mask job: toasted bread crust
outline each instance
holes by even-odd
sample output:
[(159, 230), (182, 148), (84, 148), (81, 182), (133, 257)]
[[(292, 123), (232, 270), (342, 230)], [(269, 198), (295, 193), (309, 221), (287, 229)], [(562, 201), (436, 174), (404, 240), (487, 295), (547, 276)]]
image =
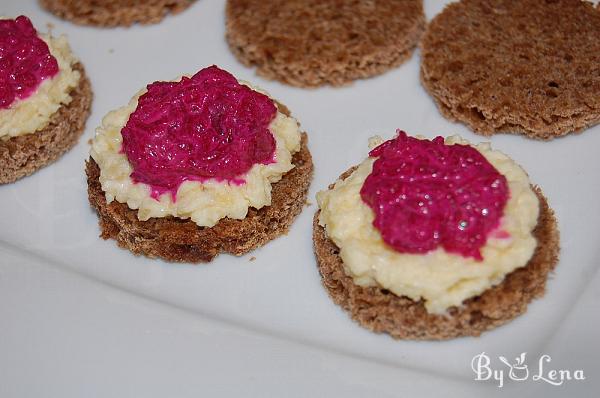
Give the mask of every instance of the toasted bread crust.
[(600, 72), (598, 68), (600, 49), (600, 12), (590, 3), (579, 0), (540, 1), (536, 0), (462, 0), (448, 6), (429, 23), (421, 42), (421, 82), (432, 96), (442, 114), (450, 120), (462, 122), (477, 133), (488, 136), (497, 133), (519, 133), (532, 138), (546, 140), (583, 130), (600, 122)]
[(142, 1), (128, 0), (104, 0), (100, 1), (92, 0), (39, 0), (40, 4), (47, 10), (59, 17), (81, 25), (88, 25), (101, 27), (130, 26), (136, 23), (145, 24), (159, 23), (166, 15), (180, 13), (189, 7), (196, 0), (146, 0)]
[[(451, 307), (448, 311), (448, 315), (437, 315), (428, 313), (422, 300), (417, 302), (403, 296), (399, 297), (389, 291), (374, 287), (365, 288), (354, 284), (353, 279), (344, 272), (342, 259), (339, 255), (339, 249), (327, 236), (325, 230), (318, 222), (320, 211), (316, 212), (313, 222), (313, 240), (316, 257), (323, 284), (332, 300), (349, 313), (352, 318), (362, 326), (376, 333), (387, 333), (397, 339), (430, 340), (442, 340), (465, 336), (478, 336), (483, 332), (497, 327), (525, 312), (529, 302), (536, 298), (543, 296), (548, 275), (554, 268), (558, 260), (559, 246), (559, 234), (554, 213), (549, 207), (546, 199), (538, 186), (533, 188), (540, 201), (540, 213), (534, 235), (539, 243), (527, 266), (519, 268), (507, 275), (502, 283), (487, 290), (481, 295), (468, 299), (459, 307)], [(342, 175), (342, 179), (347, 177), (354, 171), (354, 167)]]
[(369, 2), (324, 2), (317, 0), (228, 0), (226, 7), (226, 38), (233, 53), (246, 66), (256, 66), (258, 74), (270, 79), (275, 79), (294, 86), (311, 87), (328, 84), (336, 86), (346, 84), (354, 80), (380, 74), (401, 64), (410, 57), (425, 27), (425, 21), (422, 0), (377, 0)]
[(153, 218), (146, 221), (138, 220), (136, 211), (129, 208), (126, 203), (113, 202), (107, 203), (99, 181), (100, 169), (93, 159), (86, 162), (86, 170), (90, 205), (98, 211), (102, 239), (115, 239), (120, 247), (131, 250), (134, 254), (161, 258), (174, 262), (209, 262), (220, 253), (229, 253), (240, 256), (287, 232), (295, 217), (300, 213), (306, 202), (306, 197), (312, 177), (313, 165), (311, 156), (307, 146), (307, 135), (303, 132), (301, 149), (293, 157), (294, 168), (284, 175), (282, 179), (272, 186), (272, 204), (258, 210), (250, 208), (246, 217), (241, 220), (227, 218), (221, 219), (213, 228), (200, 227), (192, 221), (173, 217)]
[(14, 137), (4, 140), (0, 139), (0, 184), (13, 182), (23, 177), (30, 175), (39, 169), (53, 162), (75, 145), (83, 132), (89, 115), (93, 96), (90, 83), (81, 64), (77, 63), (73, 68), (81, 73), (80, 84), (71, 91), (72, 100), (69, 104), (61, 106), (51, 117), (49, 124), (44, 128), (34, 133)]

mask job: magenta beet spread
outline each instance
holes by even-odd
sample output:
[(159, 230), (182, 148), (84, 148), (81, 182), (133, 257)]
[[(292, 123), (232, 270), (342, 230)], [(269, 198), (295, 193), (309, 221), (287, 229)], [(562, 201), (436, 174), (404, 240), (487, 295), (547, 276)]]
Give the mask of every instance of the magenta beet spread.
[(243, 176), (255, 164), (268, 164), (274, 162), (275, 140), (268, 127), (278, 112), (275, 105), (269, 97), (240, 84), (230, 73), (213, 66), (200, 71), (190, 78), (184, 77), (178, 82), (156, 82), (147, 86), (147, 92), (139, 98), (138, 105), (121, 132), (123, 137), (122, 150), (126, 155), (133, 169), (131, 176), (133, 181), (148, 184), (151, 188), (152, 197), (156, 199), (165, 192), (170, 192), (174, 201), (178, 187), (186, 180), (204, 181), (211, 178), (240, 184), (245, 182)]
[(38, 87), (43, 80), (55, 76), (59, 70), (57, 61), (50, 53), (47, 45), (38, 35), (29, 18), (20, 16), (15, 19), (0, 20), (0, 109), (6, 109), (17, 99), (23, 99), (29, 97)]
[(407, 136), (405, 132), (399, 131), (397, 137), (382, 144), (371, 151), (368, 155), (379, 158), (374, 162), (372, 172), (366, 179), (360, 192), (362, 199), (375, 213), (374, 227), (379, 230), (385, 242), (400, 253), (425, 253), (441, 246), (447, 251), (482, 260), (480, 248), (485, 245), (489, 233), (498, 227), (509, 195), (508, 185), (505, 177), (496, 170), (479, 151), (468, 145), (444, 145), (444, 138), (439, 136), (432, 140), (422, 140)]

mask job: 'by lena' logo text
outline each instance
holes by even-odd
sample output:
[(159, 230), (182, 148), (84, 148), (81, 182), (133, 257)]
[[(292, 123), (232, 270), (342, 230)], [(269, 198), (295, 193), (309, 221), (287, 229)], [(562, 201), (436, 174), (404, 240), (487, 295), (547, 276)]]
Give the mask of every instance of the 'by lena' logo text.
[(525, 352), (518, 356), (513, 363), (509, 362), (504, 356), (499, 356), (498, 359), (500, 363), (498, 368), (493, 368), (490, 357), (484, 352), (474, 356), (471, 362), (471, 367), (475, 375), (475, 380), (480, 381), (493, 380), (497, 381), (499, 388), (503, 387), (506, 378), (515, 381), (525, 381), (530, 379), (534, 381), (544, 382), (555, 386), (559, 386), (569, 381), (576, 380), (580, 381), (585, 379), (584, 373), (582, 369), (572, 371), (561, 369), (562, 370), (552, 369), (550, 363), (552, 359), (549, 355), (545, 354), (540, 357), (537, 363), (537, 369), (530, 368), (526, 362), (526, 354)]

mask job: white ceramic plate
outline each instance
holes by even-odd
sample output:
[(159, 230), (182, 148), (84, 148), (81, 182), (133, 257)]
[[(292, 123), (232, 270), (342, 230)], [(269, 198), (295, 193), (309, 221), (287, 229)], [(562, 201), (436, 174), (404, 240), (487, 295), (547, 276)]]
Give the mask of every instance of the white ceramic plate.
[[(463, 126), (443, 119), (418, 81), (418, 52), (408, 63), (384, 75), (345, 87), (302, 90), (263, 80), (235, 60), (224, 42), (224, 1), (200, 0), (186, 12), (153, 26), (105, 30), (74, 26), (43, 12), (35, 1), (3, 1), (0, 5), (0, 15), (29, 15), (40, 30), (52, 22), (55, 34), (67, 34), (74, 52), (85, 65), (95, 93), (92, 113), (81, 143), (56, 163), (19, 182), (0, 187), (0, 396), (198, 396), (377, 396), (460, 394), (466, 396), (519, 391), (523, 395), (581, 393), (598, 390), (600, 344), (594, 339), (600, 330), (599, 224), (600, 125), (583, 133), (545, 143), (507, 135), (492, 137), (493, 146), (506, 152), (526, 168), (533, 182), (542, 186), (559, 220), (562, 239), (561, 261), (548, 284), (547, 296), (534, 302), (524, 316), (479, 338), (466, 338), (445, 342), (403, 342), (365, 331), (330, 301), (320, 283), (311, 245), (311, 222), (316, 206), (306, 207), (287, 235), (242, 258), (222, 255), (209, 265), (175, 265), (135, 256), (98, 237), (97, 217), (88, 205), (83, 167), (95, 128), (107, 112), (126, 103), (135, 92), (151, 81), (171, 79), (214, 63), (265, 89), (288, 106), (308, 133), (316, 170), (310, 197), (367, 155), (367, 138), (375, 134), (391, 137), (396, 128), (427, 136), (459, 134), (474, 142), (483, 141)], [(531, 371), (537, 368), (537, 359), (546, 352), (553, 360), (545, 369), (583, 369), (586, 379), (555, 387), (541, 380), (521, 382), (507, 380), (501, 389), (496, 381), (475, 381), (471, 366), (473, 356), (485, 351), (499, 370), (498, 355), (513, 358), (526, 351)], [(442, 1), (425, 1), (429, 19), (444, 7)]]

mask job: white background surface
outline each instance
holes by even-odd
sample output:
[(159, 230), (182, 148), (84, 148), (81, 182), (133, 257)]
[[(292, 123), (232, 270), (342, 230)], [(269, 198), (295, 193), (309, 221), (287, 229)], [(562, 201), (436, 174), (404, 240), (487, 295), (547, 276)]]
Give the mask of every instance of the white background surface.
[[(209, 265), (176, 265), (137, 257), (98, 237), (97, 217), (88, 206), (83, 163), (89, 152), (88, 140), (104, 114), (128, 102), (132, 94), (151, 81), (169, 79), (215, 64), (263, 88), (287, 105), (308, 133), (316, 170), (310, 197), (367, 155), (367, 137), (377, 134), (391, 138), (396, 128), (427, 136), (460, 134), (474, 142), (485, 140), (460, 125), (444, 120), (418, 81), (418, 52), (408, 63), (377, 78), (361, 81), (347, 87), (302, 90), (263, 80), (235, 60), (224, 42), (224, 0), (200, 0), (184, 13), (152, 26), (104, 30), (74, 26), (42, 11), (34, 1), (0, 1), (0, 15), (28, 14), (41, 32), (51, 21), (55, 35), (67, 33), (73, 50), (85, 65), (95, 93), (92, 113), (80, 144), (55, 164), (11, 185), (0, 186), (0, 397), (163, 396), (406, 396), (452, 396), (509, 395), (589, 396), (600, 388), (600, 345), (595, 341), (600, 331), (600, 302), (598, 185), (600, 127), (547, 143), (506, 135), (492, 137), (493, 146), (506, 152), (526, 168), (533, 182), (542, 186), (560, 222), (562, 258), (548, 285), (546, 297), (533, 303), (526, 315), (479, 338), (466, 338), (445, 342), (404, 342), (363, 330), (330, 301), (320, 283), (311, 245), (311, 220), (316, 206), (306, 207), (287, 235), (242, 258), (222, 255)], [(471, 358), (484, 350), (494, 361), (499, 354), (511, 359), (526, 350), (530, 366), (537, 369), (537, 359), (543, 352), (552, 356), (552, 369), (584, 369), (587, 380), (554, 387), (541, 382), (509, 382), (504, 388), (472, 379)], [(425, 1), (428, 19), (443, 9), (443, 1)]]

